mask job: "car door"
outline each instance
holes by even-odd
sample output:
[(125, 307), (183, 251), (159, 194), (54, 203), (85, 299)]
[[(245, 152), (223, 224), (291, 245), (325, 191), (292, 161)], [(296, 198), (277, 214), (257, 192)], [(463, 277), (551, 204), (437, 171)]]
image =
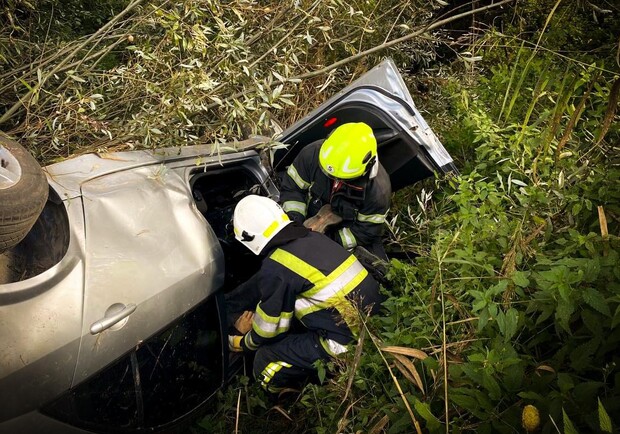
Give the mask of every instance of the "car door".
[(299, 152), (305, 145), (326, 137), (338, 126), (350, 122), (364, 122), (372, 127), (378, 143), (379, 160), (389, 174), (394, 191), (431, 176), (435, 173), (445, 173), (456, 170), (452, 158), (419, 112), (394, 62), (390, 59), (385, 60), (283, 132), (279, 140), (290, 145), (287, 149), (278, 149), (272, 153), (273, 166), (276, 172), (283, 173)]
[(84, 182), (81, 187), (83, 201), (85, 225), (85, 287), (82, 338), (74, 384), (79, 383), (115, 360), (172, 322), (216, 290), (220, 283), (219, 271), (222, 267), (221, 249), (212, 231), (195, 207), (186, 180), (177, 170), (168, 170), (167, 163), (145, 165), (104, 175)]
[(81, 344), (72, 388), (41, 410), (44, 414), (70, 425), (98, 432), (133, 432), (145, 429), (166, 432), (191, 417), (228, 378), (227, 341), (223, 335), (222, 294), (224, 279), (224, 262), (223, 251), (211, 224), (197, 207), (191, 181), (229, 166), (252, 168), (260, 179), (267, 179), (267, 173), (260, 167), (258, 155), (251, 148), (264, 140), (255, 139), (235, 144), (239, 152), (217, 155), (211, 145), (109, 154), (102, 157), (86, 156), (72, 162), (70, 167), (56, 168), (54, 172), (71, 174), (61, 180), (72, 191), (79, 190), (84, 218), (84, 300)]

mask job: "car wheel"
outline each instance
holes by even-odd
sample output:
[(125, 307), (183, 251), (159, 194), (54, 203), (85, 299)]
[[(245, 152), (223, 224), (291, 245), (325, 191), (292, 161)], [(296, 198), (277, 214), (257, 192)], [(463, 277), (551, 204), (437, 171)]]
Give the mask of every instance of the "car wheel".
[(16, 245), (27, 235), (39, 216), (47, 200), (49, 189), (46, 178), (39, 164), (29, 152), (22, 146), (14, 141), (0, 135), (0, 205), (0, 253)]

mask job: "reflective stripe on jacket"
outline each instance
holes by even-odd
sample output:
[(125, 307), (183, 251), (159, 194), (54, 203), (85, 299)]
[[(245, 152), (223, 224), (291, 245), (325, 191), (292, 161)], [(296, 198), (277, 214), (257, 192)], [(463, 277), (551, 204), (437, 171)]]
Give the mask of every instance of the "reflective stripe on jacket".
[(359, 309), (375, 312), (379, 308), (380, 298), (377, 283), (355, 257), (328, 238), (320, 234), (311, 232), (305, 236), (275, 248), (263, 262), (258, 274), (258, 284), (261, 294), (261, 300), (257, 307), (251, 331), (245, 335), (243, 346), (250, 350), (255, 350), (264, 343), (280, 338), (282, 334), (289, 330), (293, 315), (308, 329), (316, 331), (324, 338), (346, 346), (354, 337), (358, 328)]
[(324, 204), (330, 203), (334, 212), (344, 218), (343, 222), (334, 231), (328, 232), (329, 236), (347, 249), (353, 249), (356, 245), (369, 246), (381, 242), (386, 215), (390, 204), (391, 188), (390, 178), (380, 163), (376, 175), (367, 180), (354, 180), (347, 182), (359, 188), (355, 189), (344, 189), (332, 195), (333, 180), (326, 176), (320, 168), (318, 154), (323, 140), (308, 145), (302, 149), (288, 169), (282, 181), (280, 200), (284, 209), (291, 219), (301, 223), (306, 219), (315, 215)]

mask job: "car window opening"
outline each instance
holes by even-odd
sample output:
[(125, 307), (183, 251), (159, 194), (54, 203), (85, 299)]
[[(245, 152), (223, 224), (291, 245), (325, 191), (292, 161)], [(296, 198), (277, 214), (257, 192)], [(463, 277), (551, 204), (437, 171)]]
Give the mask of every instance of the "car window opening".
[(252, 172), (243, 165), (235, 165), (233, 166), (195, 175), (191, 182), (194, 199), (198, 208), (215, 232), (223, 250), (225, 259), (225, 291), (233, 289), (257, 271), (260, 265), (259, 259), (234, 239), (232, 220), (234, 209), (238, 201), (250, 194), (268, 195), (267, 189)]
[(334, 129), (343, 124), (351, 122), (364, 122), (372, 128), (378, 144), (378, 152), (379, 160), (390, 176), (393, 191), (397, 190), (425, 178), (432, 176), (434, 168), (424, 153), (420, 144), (399, 130), (398, 126), (381, 111), (367, 104), (357, 103), (342, 106), (317, 118), (309, 125), (305, 127), (298, 133), (294, 132), (282, 141), (293, 145), (289, 148), (276, 151), (274, 155), (274, 166), (280, 179), (285, 174), (288, 167), (303, 147), (315, 141), (326, 138)]

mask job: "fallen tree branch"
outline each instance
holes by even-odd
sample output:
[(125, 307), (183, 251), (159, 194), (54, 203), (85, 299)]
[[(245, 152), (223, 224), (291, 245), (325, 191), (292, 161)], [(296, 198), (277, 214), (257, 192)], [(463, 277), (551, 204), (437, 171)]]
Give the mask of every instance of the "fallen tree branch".
[(26, 106), (30, 98), (44, 85), (47, 80), (55, 74), (83, 49), (90, 43), (104, 33), (125, 15), (133, 10), (137, 6), (144, 0), (135, 0), (122, 11), (114, 17), (107, 23), (85, 41), (77, 47), (69, 54), (34, 86), (10, 108), (0, 117), (0, 125), (11, 119), (14, 114), (21, 108)]
[(298, 80), (311, 78), (325, 73), (356, 60), (394, 46), (412, 39), (422, 34), (443, 26), (449, 23), (460, 19), (464, 17), (495, 8), (514, 1), (515, 0), (504, 0), (498, 3), (479, 8), (456, 15), (436, 22), (402, 37), (366, 50), (337, 62), (334, 63), (324, 68), (294, 77), (288, 80)]
[[(274, 81), (274, 86), (288, 82), (294, 82), (311, 78), (322, 75), (349, 63), (360, 59), (364, 57), (381, 51), (412, 39), (432, 30), (436, 29), (461, 18), (492, 9), (514, 2), (516, 0), (504, 0), (497, 3), (478, 8), (437, 21), (400, 38), (395, 39), (391, 41), (371, 48), (346, 58), (320, 69), (296, 76)], [(233, 100), (246, 94), (248, 92), (238, 92), (228, 97), (221, 100), (223, 101)], [(219, 103), (213, 103), (206, 106), (207, 110), (222, 105)]]

